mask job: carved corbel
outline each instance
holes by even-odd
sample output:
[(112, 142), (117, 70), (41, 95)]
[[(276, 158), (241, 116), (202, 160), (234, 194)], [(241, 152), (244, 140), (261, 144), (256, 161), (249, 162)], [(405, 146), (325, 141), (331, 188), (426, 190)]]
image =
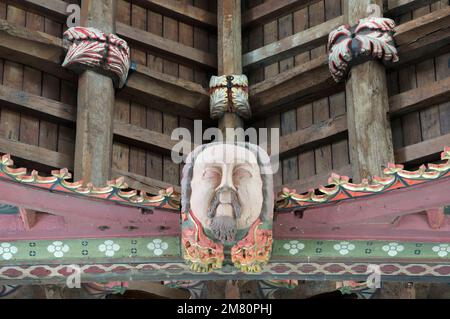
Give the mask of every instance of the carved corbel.
[(371, 17), (360, 20), (358, 25), (352, 27), (348, 25), (342, 25), (330, 33), (328, 42), (329, 66), (330, 71), (336, 82), (342, 82), (347, 76), (351, 67), (368, 61), (377, 59), (383, 61), (383, 63), (394, 63), (399, 61), (398, 54), (393, 36), (395, 32), (395, 23), (392, 19)]
[(247, 76), (243, 75), (224, 75), (222, 76), (212, 76), (210, 82), (210, 114), (212, 119), (220, 119), (226, 112), (236, 113), (241, 117), (248, 120), (251, 116), (251, 111), (249, 103), (248, 84)]
[(125, 85), (129, 71), (131, 62), (130, 53), (130, 49), (126, 41), (113, 34), (108, 35), (99, 30), (94, 28), (78, 27), (74, 27), (67, 30), (63, 36), (65, 44), (68, 47), (68, 51), (62, 66), (70, 69), (76, 72), (81, 72), (88, 68), (92, 69), (96, 71), (112, 78), (116, 87), (121, 88)]

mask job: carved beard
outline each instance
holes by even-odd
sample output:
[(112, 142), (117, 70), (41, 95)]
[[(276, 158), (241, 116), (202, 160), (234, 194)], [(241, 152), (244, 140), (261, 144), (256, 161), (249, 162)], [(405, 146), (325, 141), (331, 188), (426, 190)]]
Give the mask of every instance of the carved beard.
[[(211, 202), (211, 204), (208, 210), (207, 215), (211, 220), (210, 228), (215, 238), (222, 242), (234, 242), (236, 237), (237, 229), (237, 224), (236, 219), (240, 217), (241, 213), (241, 206), (237, 192), (227, 187), (225, 187), (218, 190), (215, 194)], [(233, 217), (227, 216), (216, 216), (216, 212), (218, 207), (221, 203), (220, 198), (221, 193), (227, 191), (231, 192), (232, 199), (230, 204), (233, 209)]]

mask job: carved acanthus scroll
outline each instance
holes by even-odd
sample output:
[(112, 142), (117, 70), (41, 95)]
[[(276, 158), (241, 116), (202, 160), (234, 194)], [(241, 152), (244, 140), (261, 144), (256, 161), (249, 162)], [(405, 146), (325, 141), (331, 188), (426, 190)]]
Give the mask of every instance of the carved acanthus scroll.
[(66, 57), (63, 63), (63, 67), (69, 68), (75, 71), (83, 70), (87, 68), (91, 68), (97, 71), (112, 77), (116, 87), (122, 88), (125, 85), (131, 63), (130, 56), (130, 49), (126, 41), (113, 34), (107, 35), (98, 29), (82, 27), (74, 27), (67, 30), (64, 34), (64, 40), (69, 47)]
[(395, 32), (395, 23), (392, 19), (371, 17), (360, 20), (358, 25), (354, 27), (347, 25), (343, 25), (330, 33), (328, 42), (329, 64), (330, 72), (337, 83), (344, 80), (348, 73), (351, 66), (359, 64), (371, 59), (379, 59), (386, 63), (390, 62), (394, 63), (399, 61), (398, 54), (393, 36)]
[(210, 113), (212, 119), (220, 119), (226, 112), (235, 113), (245, 119), (249, 119), (251, 116), (251, 112), (249, 103), (248, 86), (248, 78), (244, 75), (231, 75), (227, 76), (213, 76), (210, 81)]

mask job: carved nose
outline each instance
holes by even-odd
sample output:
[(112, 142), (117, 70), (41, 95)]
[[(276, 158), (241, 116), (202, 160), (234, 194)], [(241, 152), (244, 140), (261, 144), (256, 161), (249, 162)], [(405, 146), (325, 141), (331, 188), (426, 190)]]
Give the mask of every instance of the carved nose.
[(230, 204), (232, 203), (232, 199), (231, 190), (225, 190), (227, 191), (222, 191), (219, 198), (220, 202), (220, 203), (225, 204)]
[[(216, 188), (216, 191), (222, 188), (227, 188), (227, 187), (235, 191), (237, 191), (233, 183), (233, 180), (232, 175), (227, 172), (224, 172), (220, 185)], [(231, 194), (230, 195), (231, 197)]]

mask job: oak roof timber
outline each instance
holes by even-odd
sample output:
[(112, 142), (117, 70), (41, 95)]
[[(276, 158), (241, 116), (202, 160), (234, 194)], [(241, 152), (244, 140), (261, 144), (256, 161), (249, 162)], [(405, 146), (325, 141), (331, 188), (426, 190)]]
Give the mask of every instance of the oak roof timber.
[(385, 16), (390, 17), (398, 16), (411, 11), (419, 8), (428, 4), (430, 4), (439, 1), (437, 0), (387, 0), (387, 6), (385, 9)]
[(243, 28), (264, 23), (282, 16), (294, 10), (300, 10), (321, 0), (268, 0), (263, 3), (243, 12), (242, 19), (242, 26)]
[[(330, 95), (341, 90), (343, 84), (336, 84), (329, 73), (327, 56), (325, 55), (295, 67), (250, 87), (250, 100), (254, 116), (256, 120), (263, 117), (299, 106)], [(407, 63), (412, 63), (432, 56), (450, 51), (450, 7), (446, 7), (398, 26), (396, 30), (395, 40), (397, 41), (400, 58), (400, 62), (388, 67), (398, 68)], [(264, 59), (272, 59), (269, 55)], [(285, 48), (285, 50), (292, 50), (292, 48)]]
[(247, 53), (243, 55), (243, 68), (252, 68), (270, 65), (274, 62), (284, 59), (315, 48), (320, 45), (326, 43), (329, 33), (344, 23), (344, 16), (340, 16), (323, 23), (292, 35), (276, 42), (271, 43), (267, 45)]
[(154, 52), (168, 56), (180, 63), (194, 64), (201, 67), (211, 70), (215, 70), (217, 67), (217, 58), (212, 54), (172, 40), (164, 38), (149, 32), (118, 22), (117, 21), (116, 26), (117, 35), (124, 39), (130, 43), (143, 48), (152, 50)]
[[(133, 3), (151, 10), (157, 13), (163, 14), (181, 21), (195, 25), (200, 27), (204, 27), (212, 29), (217, 28), (217, 18), (215, 14), (194, 6), (173, 0), (134, 0)], [(9, 0), (7, 1), (15, 6), (26, 10), (52, 19), (61, 22), (65, 22), (68, 14), (66, 10), (68, 3), (61, 0)]]
[[(165, 112), (175, 114), (181, 114), (189, 118), (209, 119), (209, 96), (208, 91), (198, 84), (154, 71), (144, 66), (138, 65), (136, 72), (131, 75), (125, 88), (118, 93), (145, 105), (147, 101), (159, 101), (151, 106)], [(75, 82), (77, 78), (75, 74), (61, 66), (65, 53), (65, 49), (61, 39), (44, 33), (16, 26), (0, 18), (0, 57), (39, 69), (63, 79)]]
[(133, 3), (138, 5), (149, 9), (153, 11), (173, 18), (183, 22), (192, 24), (200, 27), (204, 27), (212, 29), (217, 29), (217, 18), (216, 14), (210, 12), (200, 8), (179, 1), (169, 0), (134, 0)]
[[(74, 106), (43, 97), (35, 95), (19, 90), (0, 85), (0, 106), (11, 108), (15, 110), (19, 110), (24, 113), (32, 115), (57, 123), (62, 123), (68, 126), (74, 126), (76, 119), (76, 107)], [(114, 121), (114, 134), (117, 140), (126, 140), (127, 143), (148, 149), (157, 151), (163, 154), (170, 154), (172, 149), (178, 142), (171, 139), (168, 135), (153, 131), (130, 124)]]
[(9, 60), (27, 65), (44, 71), (65, 80), (76, 81), (76, 75), (61, 66), (65, 53), (62, 40), (58, 38), (42, 32), (30, 30), (23, 27), (19, 27), (12, 24), (5, 20), (0, 19), (0, 57)]

